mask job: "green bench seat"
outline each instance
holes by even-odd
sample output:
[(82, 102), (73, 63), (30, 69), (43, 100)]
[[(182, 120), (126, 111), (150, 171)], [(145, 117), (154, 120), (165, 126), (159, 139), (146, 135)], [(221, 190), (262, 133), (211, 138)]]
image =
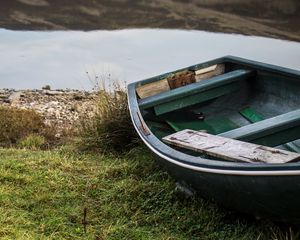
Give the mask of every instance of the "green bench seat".
[(251, 124), (226, 132), (219, 134), (220, 136), (259, 144), (273, 147), (292, 141), (296, 140), (300, 138), (300, 109), (280, 115), (264, 120)]
[(254, 72), (249, 70), (240, 69), (216, 76), (206, 80), (190, 84), (186, 86), (177, 88), (175, 89), (142, 99), (138, 100), (138, 102), (140, 109), (146, 109), (154, 106), (154, 108), (156, 115), (160, 115), (169, 112), (199, 103), (209, 100), (213, 99), (239, 89), (239, 85), (236, 84), (236, 82), (241, 81), (247, 79), (252, 76)]

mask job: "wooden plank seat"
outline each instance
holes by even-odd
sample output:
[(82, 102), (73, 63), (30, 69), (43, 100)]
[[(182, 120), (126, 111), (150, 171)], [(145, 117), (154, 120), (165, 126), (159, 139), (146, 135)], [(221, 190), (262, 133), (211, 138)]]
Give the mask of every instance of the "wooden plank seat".
[(253, 163), (275, 163), (273, 164), (284, 163), (300, 160), (300, 154), (278, 149), (272, 148), (228, 138), (222, 137), (218, 135), (213, 135), (203, 132), (186, 129), (181, 131), (167, 136), (163, 138), (163, 141), (169, 144), (177, 146), (183, 148), (206, 154), (207, 155), (231, 161), (237, 161)]
[(299, 139), (300, 135), (300, 109), (290, 112), (267, 119), (251, 124), (229, 131), (219, 134), (219, 136), (250, 142), (273, 147), (292, 141)]
[(224, 74), (212, 77), (203, 81), (197, 82), (187, 85), (184, 87), (177, 88), (148, 97), (138, 100), (138, 102), (140, 109), (144, 109), (152, 107), (155, 107), (155, 113), (158, 115), (169, 112), (188, 106), (215, 98), (231, 92), (238, 89), (238, 85), (231, 85), (239, 81), (244, 80), (248, 78), (253, 75), (253, 71), (242, 69), (232, 71)]

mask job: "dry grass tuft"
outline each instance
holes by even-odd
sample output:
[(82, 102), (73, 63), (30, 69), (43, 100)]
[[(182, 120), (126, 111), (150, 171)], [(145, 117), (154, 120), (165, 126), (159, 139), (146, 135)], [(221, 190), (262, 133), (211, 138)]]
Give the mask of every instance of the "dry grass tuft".
[(98, 92), (94, 100), (94, 111), (88, 116), (82, 116), (79, 125), (79, 133), (80, 139), (78, 147), (82, 150), (89, 150), (104, 153), (120, 153), (125, 152), (138, 145), (139, 142), (135, 131), (132, 125), (128, 107), (126, 90), (114, 80), (112, 86), (108, 86), (104, 83), (101, 85), (97, 85)]
[(44, 124), (43, 119), (38, 113), (32, 110), (27, 110), (15, 108), (0, 106), (0, 147), (9, 147), (16, 146), (22, 141), (31, 135), (39, 136), (46, 141), (42, 144), (47, 146), (55, 140), (53, 128)]

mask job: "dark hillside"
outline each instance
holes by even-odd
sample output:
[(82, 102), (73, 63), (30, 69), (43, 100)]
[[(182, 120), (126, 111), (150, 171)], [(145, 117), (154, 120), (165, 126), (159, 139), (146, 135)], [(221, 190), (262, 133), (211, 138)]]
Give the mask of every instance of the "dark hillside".
[(288, 0), (284, 1), (276, 0), (270, 1), (250, 0), (246, 1), (232, 0), (223, 1), (219, 0), (158, 0), (144, 1), (122, 0), (94, 0), (92, 1), (82, 0), (2, 0), (0, 7), (0, 27), (9, 29), (24, 30), (59, 30), (63, 29), (80, 30), (112, 29), (133, 28), (167, 28), (194, 29), (219, 32), (234, 33), (239, 33), (249, 35), (265, 36), (300, 41), (300, 15), (298, 14), (300, 9), (300, 2), (296, 0)]

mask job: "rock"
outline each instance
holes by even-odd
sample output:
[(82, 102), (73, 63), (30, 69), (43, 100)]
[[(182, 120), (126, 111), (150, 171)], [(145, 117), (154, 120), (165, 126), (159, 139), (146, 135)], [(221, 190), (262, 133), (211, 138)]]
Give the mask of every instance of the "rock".
[(16, 91), (18, 92), (13, 92), (8, 98), (12, 104), (18, 102), (21, 97), (24, 97), (24, 94), (20, 91)]
[(85, 97), (84, 96), (77, 94), (76, 93), (73, 97), (73, 99), (79, 101), (77, 100), (81, 100)]
[(53, 96), (54, 95), (59, 95), (64, 94), (64, 92), (55, 90), (43, 90), (43, 93), (47, 95)]

